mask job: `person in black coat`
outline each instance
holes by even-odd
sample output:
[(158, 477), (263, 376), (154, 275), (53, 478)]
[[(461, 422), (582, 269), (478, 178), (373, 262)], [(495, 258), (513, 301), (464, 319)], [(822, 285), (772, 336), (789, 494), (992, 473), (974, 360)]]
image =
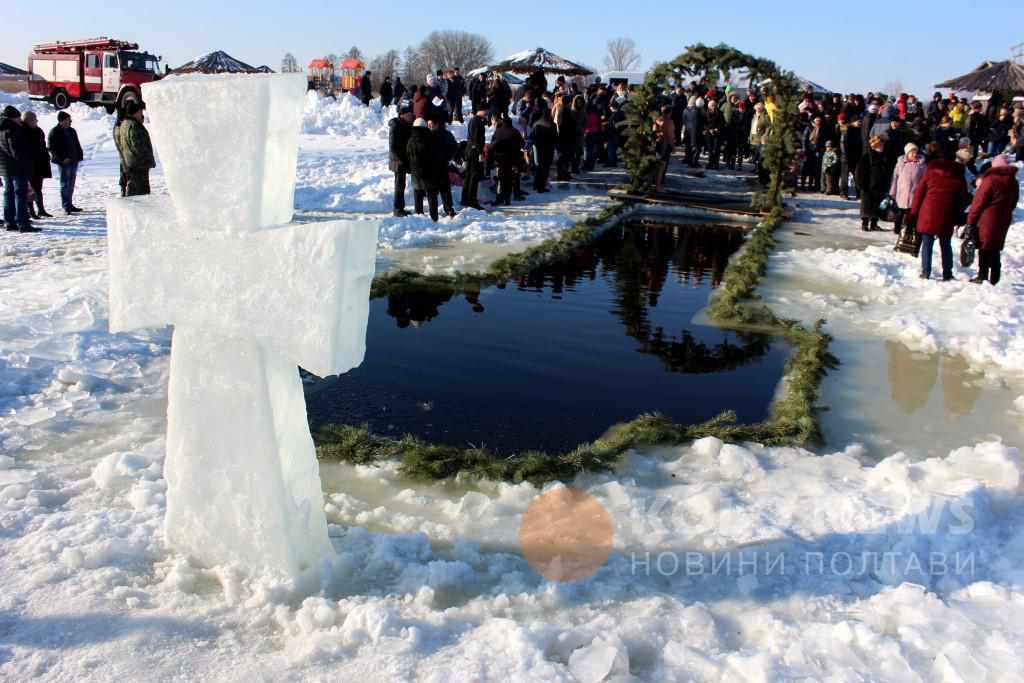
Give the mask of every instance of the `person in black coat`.
[(884, 152), (884, 142), (879, 136), (872, 136), (869, 140), (869, 150), (865, 152), (857, 166), (857, 182), (861, 192), (861, 207), (860, 212), (863, 231), (877, 231), (881, 230), (878, 224), (880, 211), (879, 206), (886, 197), (890, 186), (890, 175)]
[(405, 102), (402, 106), (401, 114), (389, 122), (389, 167), (395, 177), (394, 184), (393, 213), (394, 217), (404, 217), (409, 215), (405, 208), (405, 198), (407, 175), (410, 170), (408, 151), (408, 145), (413, 125), (414, 118), (409, 103)]
[(434, 143), (426, 121), (419, 117), (414, 121), (407, 147), (407, 153), (414, 191), (415, 207), (416, 214), (424, 214), (423, 206), (424, 198), (428, 201), (430, 216), (433, 221), (438, 221), (438, 195), (439, 189), (437, 185)]
[(454, 68), (449, 81), (447, 96), (449, 108), (455, 121), (462, 123), (464, 121), (463, 108), (463, 102), (466, 92), (465, 79), (461, 76), (459, 68)]
[(29, 208), (30, 217), (34, 219), (52, 217), (45, 209), (42, 188), (44, 179), (52, 177), (50, 158), (43, 130), (38, 127), (38, 121), (35, 113), (30, 111), (23, 116), (25, 130), (32, 153), (32, 170), (30, 176), (30, 184), (34, 192), (35, 209), (30, 203)]
[(557, 128), (557, 147), (558, 155), (556, 180), (561, 181), (571, 181), (570, 169), (576, 148), (576, 121), (571, 109), (572, 96), (567, 94), (562, 96), (561, 104), (555, 121)]
[(548, 179), (553, 161), (557, 142), (557, 134), (549, 110), (545, 108), (536, 112), (532, 121), (531, 136), (533, 150), (535, 155), (536, 171), (534, 175), (534, 189), (538, 192), (548, 192)]
[(433, 171), (445, 214), (453, 218), (456, 214), (454, 207), (449, 171), (450, 162), (455, 159), (458, 152), (458, 144), (451, 132), (446, 129), (446, 116), (442, 114), (435, 117), (428, 122), (428, 126), (431, 133), (433, 148)]
[(524, 141), (521, 135), (508, 118), (501, 118), (496, 124), (496, 128), (491, 141), (491, 150), (494, 155), (496, 164), (498, 168), (498, 191), (495, 205), (510, 205), (516, 181), (516, 175), (522, 163), (522, 152)]
[(709, 100), (704, 131), (705, 146), (708, 151), (708, 169), (719, 169), (720, 154), (725, 133), (726, 124), (723, 112), (718, 107), (717, 102)]
[(382, 107), (387, 107), (391, 105), (393, 100), (393, 89), (390, 77), (385, 77), (380, 87), (380, 95)]
[(4, 221), (7, 230), (29, 232), (39, 230), (31, 226), (28, 208), (28, 193), (29, 181), (32, 171), (32, 151), (21, 118), (21, 113), (12, 106), (7, 106), (0, 117), (0, 175), (3, 179), (4, 189)]
[(948, 116), (943, 116), (939, 125), (934, 131), (933, 136), (933, 140), (938, 149), (938, 157), (944, 160), (953, 161), (956, 157), (956, 153), (959, 148), (959, 142), (960, 134), (952, 125), (952, 119)]
[(402, 82), (400, 77), (396, 76), (395, 79), (393, 89), (393, 101), (397, 104), (403, 99), (407, 91), (406, 87)]
[(370, 71), (366, 71), (361, 78), (360, 83), (361, 100), (364, 106), (369, 106), (369, 103), (372, 97), (372, 86), (371, 73)]
[(839, 192), (844, 199), (850, 199), (849, 186), (850, 175), (854, 174), (854, 198), (860, 199), (860, 190), (856, 180), (856, 168), (863, 155), (862, 141), (860, 128), (856, 125), (856, 118), (851, 124), (844, 113), (839, 115), (839, 141), (840, 163)]
[(671, 115), (675, 130), (675, 144), (678, 148), (682, 144), (683, 126), (683, 115), (687, 105), (687, 95), (682, 85), (677, 85), (674, 92), (670, 97)]
[[(77, 175), (78, 164), (84, 159), (84, 153), (75, 130), (71, 125), (71, 116), (65, 110), (58, 114), (58, 124), (48, 133), (48, 145), (52, 162), (60, 168), (61, 197), (63, 207), (67, 213), (75, 213), (81, 211), (74, 205), (73, 198)], [(129, 104), (135, 101), (130, 99)]]
[(482, 72), (471, 80), (468, 88), (468, 92), (473, 111), (477, 112), (481, 109), (489, 109), (488, 100), (488, 86), (486, 73)]
[(698, 106), (694, 103), (686, 108), (683, 113), (683, 122), (685, 129), (686, 163), (690, 168), (699, 168), (698, 160), (702, 141), (705, 119), (703, 108)]
[(467, 146), (465, 156), (466, 170), (460, 202), (461, 206), (465, 208), (484, 209), (479, 203), (478, 194), (479, 183), (483, 176), (483, 158), (485, 143), (485, 134), (487, 111), (486, 105), (479, 102), (474, 114), (470, 117), (467, 127)]

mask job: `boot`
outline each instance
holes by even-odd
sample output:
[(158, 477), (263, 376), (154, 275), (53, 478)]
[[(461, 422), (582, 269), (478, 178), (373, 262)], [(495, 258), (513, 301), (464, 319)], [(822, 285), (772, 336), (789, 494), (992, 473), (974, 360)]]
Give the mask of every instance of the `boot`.
[(989, 281), (993, 286), (997, 285), (1001, 278), (1001, 264), (999, 265), (992, 265), (990, 269)]
[(38, 220), (39, 216), (37, 215), (34, 207), (30, 205), (28, 208), (29, 218), (33, 220)]
[(871, 231), (870, 230), (869, 225), (869, 219), (867, 218), (862, 218), (862, 231), (867, 232)]

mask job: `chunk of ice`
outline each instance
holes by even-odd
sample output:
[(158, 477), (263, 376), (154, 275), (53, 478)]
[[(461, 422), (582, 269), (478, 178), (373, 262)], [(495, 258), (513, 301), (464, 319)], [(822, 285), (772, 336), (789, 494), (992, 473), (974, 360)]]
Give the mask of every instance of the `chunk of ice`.
[(163, 166), (166, 182), (180, 221), (196, 230), (243, 232), (266, 226), (287, 224), (293, 216), (295, 177), (306, 81), (302, 75), (196, 75), (172, 76), (143, 85), (142, 94), (146, 102), (150, 134)]

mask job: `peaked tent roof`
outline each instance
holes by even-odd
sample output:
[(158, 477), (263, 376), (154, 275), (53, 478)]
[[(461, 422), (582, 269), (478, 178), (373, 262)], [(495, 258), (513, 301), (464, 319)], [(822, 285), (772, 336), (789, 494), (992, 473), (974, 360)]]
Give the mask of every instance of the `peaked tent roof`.
[(193, 73), (215, 74), (220, 73), (260, 73), (259, 69), (234, 58), (222, 51), (215, 51), (199, 57), (172, 71), (176, 74)]
[(0, 63), (0, 76), (28, 76), (28, 72), (17, 67), (4, 63)]
[(973, 71), (955, 78), (939, 83), (934, 87), (962, 90), (990, 92), (999, 90), (1024, 91), (1024, 67), (1010, 60), (998, 62), (985, 61)]
[(256, 72), (261, 73), (275, 73), (269, 66), (263, 65), (259, 67), (257, 67)]
[(543, 48), (540, 47), (514, 54), (492, 66), (488, 67), (488, 70), (502, 72), (532, 73), (539, 69), (543, 70), (547, 73), (552, 73), (570, 75), (592, 75), (594, 72), (586, 66), (573, 62)]

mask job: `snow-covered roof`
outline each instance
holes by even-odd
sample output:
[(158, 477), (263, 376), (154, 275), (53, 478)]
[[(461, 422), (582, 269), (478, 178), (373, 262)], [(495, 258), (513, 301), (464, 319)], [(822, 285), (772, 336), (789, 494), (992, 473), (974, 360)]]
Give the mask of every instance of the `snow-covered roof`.
[(512, 55), (490, 67), (490, 71), (510, 71), (528, 73), (541, 69), (548, 73), (559, 73), (569, 75), (590, 75), (594, 72), (584, 65), (573, 62), (543, 48), (540, 47), (520, 52)]
[(203, 73), (207, 74), (218, 73), (261, 73), (259, 69), (234, 58), (222, 51), (215, 51), (196, 58), (180, 67), (173, 69), (173, 73)]

